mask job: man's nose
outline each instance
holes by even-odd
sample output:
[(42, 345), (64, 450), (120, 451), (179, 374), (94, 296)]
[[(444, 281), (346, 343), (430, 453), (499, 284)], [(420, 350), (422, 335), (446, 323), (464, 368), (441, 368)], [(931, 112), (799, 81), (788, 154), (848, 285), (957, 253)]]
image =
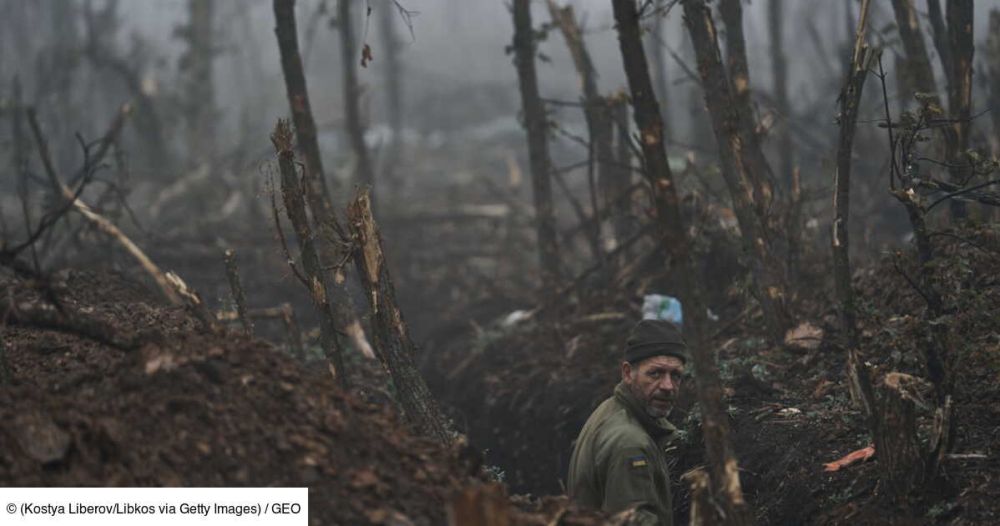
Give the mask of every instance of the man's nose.
[(673, 391), (677, 390), (678, 385), (670, 375), (665, 375), (660, 382), (659, 388), (663, 390), (669, 391)]

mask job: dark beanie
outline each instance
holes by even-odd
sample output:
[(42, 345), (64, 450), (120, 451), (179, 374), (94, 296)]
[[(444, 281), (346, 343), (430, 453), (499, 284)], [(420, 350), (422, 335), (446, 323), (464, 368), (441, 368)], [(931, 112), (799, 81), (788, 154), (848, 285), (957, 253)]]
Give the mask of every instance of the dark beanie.
[(653, 356), (663, 355), (677, 357), (686, 363), (689, 359), (687, 347), (677, 326), (671, 321), (650, 319), (640, 321), (633, 327), (627, 340), (624, 355), (625, 361), (634, 364)]

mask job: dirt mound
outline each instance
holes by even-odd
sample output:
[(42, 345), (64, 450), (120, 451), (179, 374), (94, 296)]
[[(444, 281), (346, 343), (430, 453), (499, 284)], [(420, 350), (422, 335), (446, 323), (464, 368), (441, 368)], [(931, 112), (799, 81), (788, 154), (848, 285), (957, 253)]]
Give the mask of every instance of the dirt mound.
[[(84, 486), (309, 486), (312, 524), (376, 524), (406, 519), (415, 524), (442, 524), (448, 499), (466, 480), (465, 470), (450, 452), (409, 434), (387, 409), (362, 402), (340, 391), (324, 365), (305, 366), (263, 342), (203, 331), (183, 310), (161, 306), (147, 291), (116, 274), (65, 271), (54, 278), (52, 287), (64, 307), (86, 314), (87, 319), (103, 327), (102, 332), (132, 335), (125, 346), (60, 330), (14, 323), (2, 327), (3, 376), (0, 383), (0, 481), (7, 485)], [(15, 304), (37, 301), (46, 294), (9, 275), (0, 281), (1, 294), (18, 300)]]

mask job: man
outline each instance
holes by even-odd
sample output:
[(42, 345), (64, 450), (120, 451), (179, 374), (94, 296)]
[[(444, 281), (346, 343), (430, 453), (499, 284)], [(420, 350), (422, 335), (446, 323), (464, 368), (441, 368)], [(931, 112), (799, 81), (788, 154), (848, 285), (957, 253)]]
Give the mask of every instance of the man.
[(571, 459), (568, 481), (569, 494), (579, 504), (615, 513), (635, 506), (637, 524), (672, 526), (673, 522), (670, 483), (664, 449), (677, 430), (665, 419), (671, 410), (688, 358), (687, 348), (677, 327), (671, 322), (659, 320), (643, 320), (633, 328), (627, 341), (621, 368), (621, 381), (614, 390), (614, 395), (599, 405), (586, 422), (576, 442)]

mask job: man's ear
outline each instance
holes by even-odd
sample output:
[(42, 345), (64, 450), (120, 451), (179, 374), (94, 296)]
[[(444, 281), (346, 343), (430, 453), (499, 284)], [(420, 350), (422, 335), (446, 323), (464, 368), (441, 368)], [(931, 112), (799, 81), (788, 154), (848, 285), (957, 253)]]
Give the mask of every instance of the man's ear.
[(622, 381), (628, 383), (632, 373), (632, 366), (628, 361), (623, 361), (621, 367)]

